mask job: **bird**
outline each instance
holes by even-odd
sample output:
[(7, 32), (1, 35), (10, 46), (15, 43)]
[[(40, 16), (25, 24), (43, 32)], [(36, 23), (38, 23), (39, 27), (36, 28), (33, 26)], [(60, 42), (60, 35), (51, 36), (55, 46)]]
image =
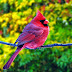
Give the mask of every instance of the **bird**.
[(14, 60), (20, 51), (25, 48), (34, 49), (38, 48), (36, 47), (41, 47), (44, 43), (46, 40), (49, 33), (49, 26), (48, 25), (49, 21), (47, 20), (46, 19), (41, 13), (38, 9), (36, 16), (32, 19), (30, 23), (26, 25), (22, 32), (15, 42), (14, 44), (18, 43), (17, 44), (17, 48), (13, 55), (11, 57), (8, 61), (4, 66), (3, 69), (8, 69), (9, 68), (11, 64)]

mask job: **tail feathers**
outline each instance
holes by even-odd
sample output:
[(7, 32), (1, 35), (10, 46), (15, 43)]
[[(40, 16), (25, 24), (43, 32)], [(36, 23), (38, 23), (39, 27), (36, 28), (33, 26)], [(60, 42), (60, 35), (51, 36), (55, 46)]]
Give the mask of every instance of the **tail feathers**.
[(8, 61), (4, 66), (3, 69), (8, 69), (9, 68), (11, 64), (14, 60), (20, 51), (22, 49), (17, 49), (15, 52)]

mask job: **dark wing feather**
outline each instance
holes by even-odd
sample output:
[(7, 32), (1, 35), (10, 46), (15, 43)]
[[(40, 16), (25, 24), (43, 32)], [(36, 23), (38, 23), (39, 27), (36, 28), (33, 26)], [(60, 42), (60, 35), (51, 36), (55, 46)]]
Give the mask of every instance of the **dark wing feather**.
[(24, 29), (20, 36), (18, 38), (15, 43), (18, 42), (18, 45), (21, 45), (34, 40), (36, 37), (40, 36), (43, 32), (42, 28), (39, 27), (33, 24), (28, 24)]

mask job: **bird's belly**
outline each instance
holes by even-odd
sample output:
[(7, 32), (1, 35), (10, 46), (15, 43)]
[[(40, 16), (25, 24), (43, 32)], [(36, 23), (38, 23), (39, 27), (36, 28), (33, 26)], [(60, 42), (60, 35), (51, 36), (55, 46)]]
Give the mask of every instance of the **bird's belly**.
[(41, 35), (37, 37), (34, 37), (36, 38), (32, 41), (25, 44), (25, 47), (30, 49), (34, 49), (43, 45), (46, 40), (48, 35), (48, 31), (45, 32)]

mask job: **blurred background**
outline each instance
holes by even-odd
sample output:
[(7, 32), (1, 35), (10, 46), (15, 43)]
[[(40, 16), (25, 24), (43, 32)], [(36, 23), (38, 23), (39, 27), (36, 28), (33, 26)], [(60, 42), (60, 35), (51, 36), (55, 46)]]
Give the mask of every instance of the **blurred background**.
[[(23, 29), (36, 15), (37, 10), (39, 10), (46, 18), (49, 22), (49, 24), (50, 32), (46, 41), (44, 44), (45, 45), (57, 43), (61, 43), (65, 44), (68, 43), (72, 43), (72, 0), (0, 0), (0, 41), (8, 42), (10, 43), (14, 43), (18, 37), (22, 32)], [(27, 49), (23, 49), (18, 55), (8, 70), (4, 70), (4, 71), (8, 72), (71, 72), (72, 70), (72, 46), (60, 47), (62, 46), (58, 46), (56, 47), (40, 49), (33, 50)], [(3, 70), (3, 67), (5, 64), (9, 59), (14, 52), (15, 52), (16, 48), (11, 46), (0, 44), (0, 72), (2, 72)]]

